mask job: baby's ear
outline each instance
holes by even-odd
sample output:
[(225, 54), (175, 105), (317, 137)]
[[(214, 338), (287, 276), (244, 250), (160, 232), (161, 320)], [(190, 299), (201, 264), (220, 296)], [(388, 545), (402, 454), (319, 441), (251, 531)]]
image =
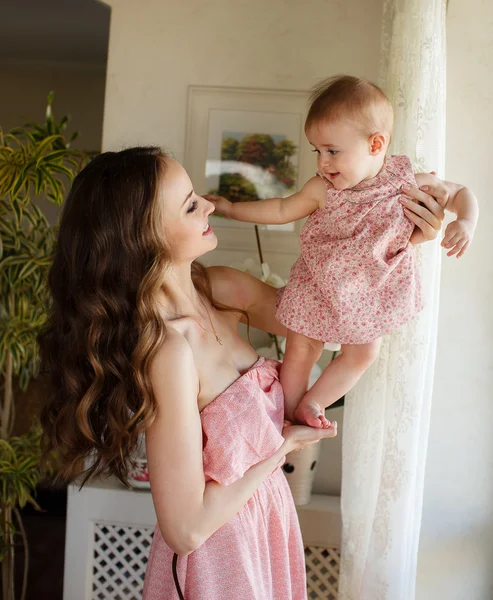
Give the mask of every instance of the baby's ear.
[(385, 134), (380, 132), (376, 132), (369, 137), (369, 146), (371, 155), (376, 156), (385, 151), (388, 145), (389, 140)]

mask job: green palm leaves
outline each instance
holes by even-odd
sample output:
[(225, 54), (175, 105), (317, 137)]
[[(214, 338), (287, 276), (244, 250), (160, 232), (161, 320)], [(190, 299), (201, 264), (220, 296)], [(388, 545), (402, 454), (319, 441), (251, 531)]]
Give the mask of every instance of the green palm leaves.
[[(36, 505), (34, 498), (36, 486), (43, 478), (40, 466), (41, 451), (40, 442), (41, 433), (39, 423), (35, 420), (29, 432), (18, 437), (11, 437), (14, 411), (13, 381), (17, 379), (22, 389), (26, 388), (31, 378), (37, 376), (38, 368), (37, 336), (45, 321), (47, 300), (47, 275), (51, 263), (57, 229), (56, 225), (50, 225), (36, 202), (37, 198), (44, 197), (58, 205), (62, 204), (66, 191), (85, 161), (84, 154), (69, 147), (75, 135), (66, 141), (64, 134), (68, 121), (67, 116), (57, 123), (53, 117), (51, 107), (54, 95), (49, 93), (44, 124), (29, 123), (4, 135), (0, 129), (0, 369), (2, 384), (2, 397), (0, 401), (0, 559), (2, 563), (2, 592), (4, 598), (14, 598), (13, 579), (14, 526), (11, 516), (16, 515), (22, 534), (23, 530), (17, 506), (22, 507), (28, 502)], [(24, 578), (24, 596), (27, 571)]]
[(50, 263), (57, 228), (50, 225), (33, 199), (43, 196), (60, 205), (63, 201), (67, 188), (84, 163), (84, 156), (81, 152), (71, 149), (63, 134), (68, 121), (66, 116), (57, 124), (52, 116), (51, 105), (54, 95), (49, 93), (45, 124), (32, 123), (0, 136), (0, 372), (5, 373), (7, 353), (12, 355), (13, 376), (19, 377), (21, 387), (25, 389), (31, 377), (37, 374), (36, 337), (44, 321), (44, 310), (46, 299), (46, 278)]

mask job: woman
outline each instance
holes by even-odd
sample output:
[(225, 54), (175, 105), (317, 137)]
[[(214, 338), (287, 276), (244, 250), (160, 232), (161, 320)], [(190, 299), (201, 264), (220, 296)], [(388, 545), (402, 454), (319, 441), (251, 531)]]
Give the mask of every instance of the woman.
[[(301, 600), (306, 598), (303, 546), (291, 494), (280, 468), (287, 453), (336, 435), (336, 423), (324, 430), (283, 423), (283, 398), (277, 361), (261, 359), (237, 331), (240, 320), (271, 333), (285, 333), (274, 317), (275, 290), (246, 274), (227, 268), (205, 269), (194, 260), (217, 246), (217, 240), (207, 221), (214, 205), (196, 194), (184, 169), (156, 148), (136, 148), (99, 155), (77, 176), (64, 208), (49, 284), (53, 300), (48, 324), (40, 338), (42, 369), (47, 373), (50, 396), (42, 418), (48, 449), (55, 449), (61, 457), (61, 477), (68, 480), (83, 473), (84, 479), (109, 473), (126, 482), (129, 459), (136, 446), (139, 432), (145, 429), (152, 494), (158, 520), (147, 570), (144, 592), (145, 600), (223, 600)], [(415, 189), (411, 195), (427, 207), (412, 203), (417, 243), (435, 236), (444, 214), (440, 206), (429, 196)]]

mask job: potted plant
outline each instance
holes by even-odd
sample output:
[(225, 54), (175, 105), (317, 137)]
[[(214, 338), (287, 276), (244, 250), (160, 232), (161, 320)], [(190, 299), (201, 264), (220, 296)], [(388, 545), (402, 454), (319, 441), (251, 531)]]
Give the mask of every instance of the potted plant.
[(27, 433), (12, 438), (15, 411), (14, 382), (24, 391), (38, 372), (38, 362), (36, 338), (45, 320), (45, 309), (47, 298), (46, 277), (52, 258), (53, 247), (57, 226), (51, 226), (33, 199), (43, 195), (57, 205), (62, 204), (66, 185), (72, 181), (84, 162), (84, 154), (70, 148), (70, 143), (75, 137), (75, 133), (68, 141), (64, 136), (69, 117), (55, 121), (51, 110), (54, 94), (49, 93), (44, 124), (30, 123), (4, 134), (0, 128), (0, 373), (2, 388), (0, 403), (0, 559), (2, 563), (2, 600), (14, 600), (14, 541), (18, 530), (21, 535), (25, 548), (24, 580), (20, 597), (25, 598), (27, 579), (27, 543), (19, 510), (28, 502), (37, 506), (34, 496), (37, 484), (44, 478), (40, 465), (40, 424), (35, 420)]

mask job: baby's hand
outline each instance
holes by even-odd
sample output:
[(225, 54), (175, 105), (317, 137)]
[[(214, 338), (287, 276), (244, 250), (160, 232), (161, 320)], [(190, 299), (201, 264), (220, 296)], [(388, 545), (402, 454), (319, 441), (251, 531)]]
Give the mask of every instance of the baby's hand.
[(231, 210), (233, 203), (223, 197), (211, 194), (207, 194), (202, 197), (214, 204), (216, 212), (221, 214), (226, 217), (230, 217), (231, 213)]
[(465, 219), (458, 219), (450, 223), (447, 227), (446, 226), (444, 237), (441, 244), (444, 248), (451, 249), (447, 252), (447, 256), (451, 256), (457, 253), (457, 258), (461, 257), (467, 249), (473, 237), (474, 231), (474, 227), (472, 223)]

